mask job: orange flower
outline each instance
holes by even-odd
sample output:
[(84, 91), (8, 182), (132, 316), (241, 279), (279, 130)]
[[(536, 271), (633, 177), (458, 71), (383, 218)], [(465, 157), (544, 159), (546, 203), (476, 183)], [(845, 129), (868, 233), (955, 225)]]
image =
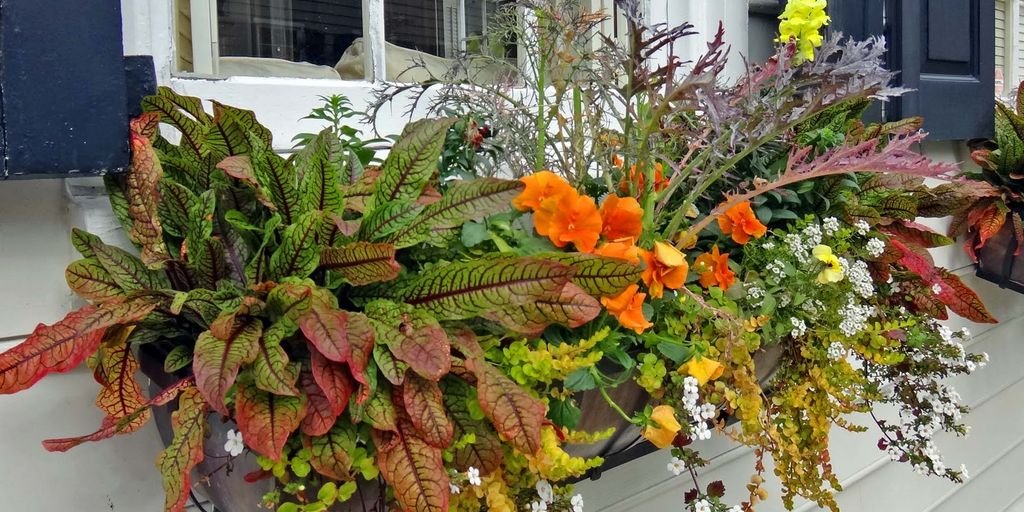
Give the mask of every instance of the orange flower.
[[(637, 165), (631, 165), (628, 172), (619, 183), (619, 189), (621, 193), (630, 194), (630, 185), (633, 184), (637, 193), (642, 192), (645, 184), (645, 175), (643, 169), (638, 169)], [(654, 164), (655, 175), (654, 190), (658, 192), (667, 188), (670, 181), (663, 176), (663, 167), (661, 163)]]
[(645, 262), (646, 266), (642, 274), (642, 278), (653, 298), (662, 298), (665, 286), (671, 289), (680, 289), (685, 282), (689, 269), (684, 255), (673, 246), (665, 242), (657, 241), (652, 251), (643, 251), (642, 256)]
[(717, 379), (722, 376), (725, 367), (719, 362), (709, 358), (704, 358), (698, 356), (688, 361), (678, 368), (678, 373), (692, 376), (697, 379), (698, 384), (702, 386), (708, 382)]
[(622, 156), (617, 154), (613, 154), (612, 157), (612, 165), (617, 168), (622, 168), (624, 164), (624, 160)]
[(729, 267), (728, 262), (728, 254), (720, 254), (718, 246), (715, 245), (710, 253), (705, 253), (699, 256), (695, 262), (695, 270), (701, 274), (700, 279), (700, 283), (703, 287), (708, 288), (712, 286), (717, 286), (724, 290), (729, 288), (735, 282), (735, 275)]
[(659, 405), (652, 410), (651, 419), (654, 423), (646, 426), (643, 432), (643, 436), (661, 450), (671, 445), (681, 428), (681, 425), (676, 418), (674, 409), (670, 406), (666, 405)]
[(596, 255), (603, 256), (627, 261), (631, 263), (638, 264), (641, 256), (641, 249), (635, 246), (633, 239), (627, 238), (604, 243), (594, 251)]
[(638, 292), (639, 286), (633, 283), (617, 296), (611, 297), (604, 297), (600, 300), (605, 307), (619, 322), (622, 326), (634, 330), (638, 335), (654, 325), (643, 316), (643, 304), (647, 294)]
[(745, 201), (731, 208), (718, 218), (718, 224), (724, 234), (731, 234), (733, 239), (737, 244), (744, 245), (750, 240), (750, 237), (761, 238), (766, 234), (767, 228), (757, 218), (752, 209), (749, 201)]
[(512, 202), (513, 206), (520, 211), (536, 210), (542, 207), (546, 200), (552, 198), (556, 199), (575, 190), (565, 179), (547, 170), (534, 173), (521, 179), (526, 188)]
[(608, 195), (602, 204), (600, 210), (603, 223), (602, 235), (608, 240), (614, 240), (626, 238), (638, 238), (642, 231), (643, 210), (637, 200), (632, 197), (621, 198), (615, 195)]
[[(563, 247), (571, 241), (579, 251), (589, 253), (594, 251), (602, 229), (602, 222), (600, 214), (593, 198), (574, 193), (563, 195), (554, 206), (554, 211), (550, 215), (547, 236), (557, 247)], [(549, 198), (545, 203), (545, 208), (553, 201)]]

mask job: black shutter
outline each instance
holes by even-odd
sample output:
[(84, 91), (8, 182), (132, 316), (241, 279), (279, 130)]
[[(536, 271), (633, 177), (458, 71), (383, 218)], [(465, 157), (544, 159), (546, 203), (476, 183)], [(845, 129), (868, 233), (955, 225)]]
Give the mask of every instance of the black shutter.
[[(885, 105), (885, 119), (892, 120), (913, 116), (924, 116), (924, 128), (933, 140), (966, 139), (991, 136), (993, 129), (994, 89), (994, 0), (830, 0), (829, 13), (833, 20), (830, 28), (859, 39), (878, 34), (885, 35), (889, 46), (888, 63), (890, 68), (900, 72), (897, 84), (915, 90)], [(876, 111), (872, 118), (878, 119), (881, 114)]]
[(916, 90), (892, 103), (890, 119), (919, 115), (925, 118), (925, 129), (933, 140), (965, 139), (991, 136), (993, 132), (994, 90), (994, 23), (995, 17), (994, 0), (889, 0), (887, 11), (891, 26), (891, 61), (900, 72), (903, 86)]
[(141, 90), (153, 90), (152, 62), (132, 61), (127, 69), (149, 84), (129, 83), (122, 44), (120, 0), (15, 0), (0, 2), (0, 154), (7, 157), (0, 162), (0, 179), (11, 177), (60, 177), (102, 174), (122, 170), (128, 165), (128, 102), (137, 100)]

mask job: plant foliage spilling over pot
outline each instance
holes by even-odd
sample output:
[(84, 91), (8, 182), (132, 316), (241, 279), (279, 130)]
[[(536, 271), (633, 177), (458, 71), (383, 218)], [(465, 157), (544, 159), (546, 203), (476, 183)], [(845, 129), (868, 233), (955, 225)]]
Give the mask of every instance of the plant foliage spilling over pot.
[[(520, 37), (538, 72), (502, 84), (438, 80), (417, 87), (435, 92), (434, 117), (408, 124), (382, 161), (345, 121), (352, 114), (343, 98), (331, 98), (311, 116), (330, 125), (320, 133), (303, 135), (293, 156), (282, 158), (255, 113), (214, 102), (209, 113), (201, 101), (164, 88), (144, 101), (144, 114), (131, 124), (132, 165), (127, 175), (108, 179), (111, 204), (138, 252), (110, 246), (92, 234), (75, 230), (71, 242), (83, 256), (67, 268), (68, 285), (88, 303), (52, 325), (41, 325), (20, 345), (0, 355), (0, 394), (24, 390), (46, 375), (87, 364), (101, 388), (96, 402), (107, 415), (95, 433), (43, 442), (55, 452), (140, 429), (156, 407), (176, 403), (170, 440), (158, 459), (169, 512), (183, 511), (213, 418), (238, 424), (223, 441), (227, 465), (246, 450), (257, 455), (260, 468), (246, 480), (275, 479), (262, 504), (284, 512), (322, 512), (371, 487), (390, 508), (414, 511), (582, 511), (583, 499), (566, 483), (603, 464), (600, 458), (573, 457), (565, 447), (607, 440), (614, 431), (581, 431), (580, 392), (590, 392), (655, 447), (673, 451), (668, 471), (694, 478), (683, 507), (696, 512), (749, 511), (766, 498), (763, 457), (772, 457), (788, 508), (799, 495), (834, 511), (839, 484), (828, 449), (832, 427), (863, 432), (853, 413), (871, 413), (880, 449), (919, 472), (962, 482), (965, 471), (947, 467), (931, 439), (939, 432), (966, 433), (958, 397), (943, 379), (972, 372), (985, 356), (965, 353), (958, 333), (938, 323), (951, 312), (978, 322), (995, 322), (978, 297), (956, 275), (935, 265), (927, 250), (953, 241), (914, 220), (957, 214), (966, 204), (947, 200), (970, 193), (960, 181), (928, 187), (924, 178), (947, 178), (959, 170), (917, 154), (920, 119), (866, 126), (859, 117), (874, 98), (897, 95), (882, 64), (884, 41), (822, 40), (825, 0), (791, 0), (784, 14), (777, 56), (728, 86), (721, 77), (727, 52), (722, 31), (714, 35), (704, 56), (685, 69), (670, 53), (666, 64), (647, 59), (693, 33), (690, 26), (645, 26), (636, 2), (620, 2), (629, 21), (630, 45), (594, 44), (602, 16), (567, 0), (524, 3), (530, 37)], [(703, 461), (695, 448), (715, 432), (755, 448), (755, 476), (742, 494), (726, 496), (724, 484), (695, 485)], [(167, 386), (148, 398), (136, 378), (140, 354), (162, 353)], [(621, 407), (613, 397), (628, 385), (648, 393), (643, 403)], [(756, 355), (778, 354), (775, 371), (756, 368)], [(383, 89), (382, 101), (414, 88)], [(884, 406), (899, 416), (879, 417)]]

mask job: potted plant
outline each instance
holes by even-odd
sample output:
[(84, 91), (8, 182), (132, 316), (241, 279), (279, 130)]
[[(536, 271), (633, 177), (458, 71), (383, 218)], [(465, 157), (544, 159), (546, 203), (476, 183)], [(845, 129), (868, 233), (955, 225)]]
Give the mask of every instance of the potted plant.
[(1021, 112), (1022, 91), (1018, 88), (1015, 106), (997, 99), (995, 115), (995, 140), (971, 140), (972, 159), (981, 169), (966, 174), (972, 186), (969, 193), (956, 199), (967, 205), (950, 226), (950, 236), (966, 235), (964, 250), (978, 266), (978, 275), (1005, 287), (1024, 293), (1024, 264), (1020, 264), (1021, 249), (1024, 242), (1024, 188), (1024, 162), (1019, 154), (1024, 142), (1020, 130), (1024, 125), (1024, 116)]
[[(214, 102), (209, 114), (200, 100), (162, 89), (144, 102), (145, 114), (132, 123), (133, 164), (126, 176), (109, 178), (111, 202), (139, 255), (76, 229), (71, 240), (83, 257), (67, 268), (68, 285), (88, 303), (53, 325), (40, 325), (25, 342), (0, 356), (0, 394), (24, 390), (46, 375), (87, 363), (101, 387), (97, 402), (107, 416), (94, 434), (43, 442), (55, 452), (137, 430), (156, 415), (167, 445), (158, 458), (169, 512), (183, 510), (194, 483), (229, 512), (263, 504), (284, 512), (355, 509), (581, 511), (584, 502), (567, 483), (602, 465), (619, 435), (639, 435), (649, 447), (672, 450), (671, 472), (695, 477), (684, 507), (698, 512), (749, 511), (767, 495), (760, 485), (764, 456), (773, 457), (788, 507), (798, 495), (836, 511), (828, 443), (831, 427), (864, 430), (846, 417), (885, 405), (899, 408), (901, 424), (876, 419), (880, 448), (924, 473), (961, 481), (964, 471), (947, 467), (931, 440), (937, 431), (964, 434), (963, 406), (941, 379), (975, 370), (985, 356), (966, 353), (956, 333), (937, 323), (951, 311), (978, 321), (994, 321), (975, 294), (950, 272), (934, 266), (926, 250), (950, 241), (913, 221), (917, 214), (943, 216), (943, 189), (922, 183), (958, 172), (912, 151), (923, 137), (914, 121), (865, 126), (858, 117), (872, 97), (888, 95), (892, 74), (881, 68), (884, 43), (816, 39), (824, 2), (791, 2), (779, 55), (732, 86), (719, 85), (726, 51), (719, 31), (705, 56), (684, 72), (675, 59), (657, 68), (638, 58), (689, 34), (687, 27), (645, 27), (635, 9), (629, 11), (633, 44), (618, 78), (603, 82), (593, 68), (571, 67), (554, 74), (559, 99), (525, 117), (521, 108), (469, 109), (481, 96), (471, 85), (448, 89), (446, 116), (410, 123), (381, 162), (343, 121), (348, 112), (336, 98), (315, 113), (331, 126), (303, 140), (288, 160), (274, 153), (270, 133), (251, 112)], [(757, 476), (740, 504), (727, 504), (722, 483), (695, 486), (702, 460), (694, 447), (717, 432), (757, 448)], [(542, 30), (585, 37), (593, 29), (594, 14), (553, 3), (532, 6)], [(140, 365), (152, 381), (148, 396), (136, 376)], [(592, 421), (597, 410), (611, 411), (616, 421)], [(518, 173), (513, 180), (480, 175), (499, 171)], [(506, 147), (502, 136), (535, 140)], [(616, 125), (589, 124), (611, 114)], [(476, 122), (490, 122), (487, 140)], [(584, 446), (612, 440), (587, 454)]]

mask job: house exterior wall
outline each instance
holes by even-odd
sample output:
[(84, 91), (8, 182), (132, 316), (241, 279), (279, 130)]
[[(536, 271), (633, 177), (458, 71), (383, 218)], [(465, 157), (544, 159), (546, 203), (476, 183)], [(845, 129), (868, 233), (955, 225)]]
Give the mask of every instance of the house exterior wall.
[[(845, 512), (877, 510), (981, 512), (1024, 511), (1024, 491), (1018, 482), (1024, 459), (1024, 371), (1024, 350), (1018, 339), (1024, 328), (1024, 297), (973, 278), (973, 269), (957, 246), (936, 251), (937, 262), (955, 270), (979, 293), (1002, 323), (995, 326), (971, 326), (975, 336), (969, 349), (989, 352), (993, 362), (957, 387), (967, 403), (976, 408), (969, 421), (975, 428), (968, 439), (941, 442), (949, 464), (966, 463), (974, 477), (962, 487), (914, 475), (905, 465), (890, 464), (884, 454), (873, 449), (873, 436), (836, 433), (832, 458), (846, 490), (838, 499)], [(52, 375), (27, 392), (0, 398), (0, 482), (1, 510), (112, 512), (157, 512), (162, 510), (162, 488), (154, 462), (161, 444), (152, 424), (136, 434), (82, 446), (66, 454), (47, 454), (39, 444), (42, 439), (88, 433), (98, 427), (102, 414), (91, 404), (98, 389), (87, 371), (75, 370), (66, 374)], [(125, 241), (95, 180), (0, 182), (0, 352), (17, 344), (40, 322), (54, 322), (76, 303), (63, 281), (63, 268), (76, 257), (68, 240), (71, 227), (83, 227), (110, 241)], [(317, 104), (317, 94), (345, 93), (358, 107), (370, 100), (368, 83), (267, 79), (236, 79), (217, 81), (171, 79), (172, 52), (170, 22), (173, 12), (160, 0), (125, 1), (125, 53), (156, 55), (159, 79), (181, 92), (253, 109), (272, 129), (281, 149), (288, 148), (292, 134), (316, 128), (295, 120)], [(687, 480), (671, 478), (665, 468), (667, 453), (658, 453), (605, 473), (601, 480), (579, 484), (589, 510), (656, 512), (680, 509)], [(719, 478), (731, 486), (729, 500), (737, 503), (743, 498), (735, 494), (753, 471), (751, 452), (717, 437), (701, 449), (713, 462), (701, 475), (702, 484)], [(967, 160), (962, 147), (952, 144), (937, 144), (925, 148), (930, 155), (952, 161)], [(382, 133), (396, 133), (404, 123), (397, 109), (382, 113), (377, 124)], [(782, 510), (777, 489), (769, 501), (757, 509), (762, 512)], [(717, 24), (706, 16), (700, 25), (704, 28)], [(815, 510), (802, 503), (797, 510)]]

